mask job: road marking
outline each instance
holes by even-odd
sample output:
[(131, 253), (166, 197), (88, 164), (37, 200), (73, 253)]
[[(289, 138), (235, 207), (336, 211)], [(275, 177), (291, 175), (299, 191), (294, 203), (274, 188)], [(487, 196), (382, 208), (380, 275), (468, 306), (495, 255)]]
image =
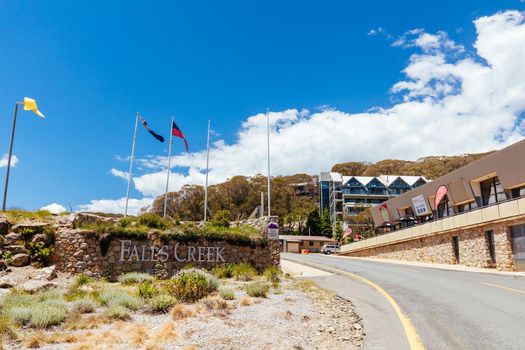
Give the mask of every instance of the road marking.
[(481, 284), (498, 288), (510, 291), (515, 293), (524, 294), (525, 294), (525, 291), (508, 287), (502, 286), (500, 285), (487, 282), (482, 282)]
[(306, 263), (295, 260), (295, 262), (304, 264), (305, 265), (312, 265), (316, 266), (321, 269), (326, 269), (338, 272), (339, 274), (343, 274), (358, 280), (365, 283), (369, 285), (375, 289), (386, 298), (391, 305), (400, 320), (408, 340), (409, 344), (411, 350), (423, 350), (425, 349), (417, 332), (409, 317), (403, 313), (400, 307), (393, 297), (381, 287), (375, 283), (363, 277), (347, 271), (310, 262)]

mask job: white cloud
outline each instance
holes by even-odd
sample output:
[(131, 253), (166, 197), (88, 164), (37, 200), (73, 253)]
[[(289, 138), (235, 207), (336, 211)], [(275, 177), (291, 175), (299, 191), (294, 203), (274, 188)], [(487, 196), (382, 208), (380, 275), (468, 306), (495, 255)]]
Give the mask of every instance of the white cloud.
[(113, 167), (110, 171), (111, 174), (115, 176), (123, 179), (127, 181), (129, 177), (129, 172), (122, 171), (114, 168)]
[[(0, 168), (2, 168), (7, 167), (8, 159), (8, 153), (4, 154), (0, 160)], [(19, 161), (16, 155), (12, 155), (11, 162), (11, 167), (15, 167), (16, 165)]]
[(58, 214), (63, 212), (67, 212), (67, 209), (63, 206), (57, 203), (54, 203), (50, 204), (39, 209), (42, 210), (46, 210), (52, 213), (53, 214)]
[[(79, 211), (88, 212), (99, 212), (112, 213), (123, 214), (125, 210), (126, 197), (116, 200), (108, 199), (94, 200), (90, 201), (90, 203), (77, 206)], [(128, 205), (128, 214), (136, 215), (140, 209), (149, 205), (153, 202), (153, 199), (149, 198), (136, 199), (130, 198)]]
[[(502, 147), (522, 139), (525, 133), (525, 122), (519, 116), (525, 109), (525, 33), (524, 14), (517, 11), (507, 11), (474, 20), (477, 38), (472, 48), (466, 48), (453, 42), (444, 31), (432, 34), (420, 29), (411, 30), (396, 41), (395, 46), (416, 48), (417, 53), (412, 54), (404, 70), (405, 78), (392, 86), (391, 93), (400, 101), (390, 107), (373, 107), (366, 112), (352, 114), (333, 109), (324, 109), (314, 113), (304, 110), (291, 109), (270, 113), (271, 131), (272, 175), (287, 175), (301, 172), (313, 174), (328, 170), (334, 163), (355, 160), (375, 161), (386, 158), (413, 159), (429, 155), (444, 155), (480, 152)], [(210, 183), (217, 183), (235, 175), (266, 174), (266, 118), (263, 112), (245, 119), (234, 143), (229, 144), (220, 139), (214, 142), (210, 155)], [(166, 157), (149, 157), (138, 161), (143, 169), (147, 169), (148, 173), (133, 177), (135, 188), (146, 197), (151, 198), (164, 192), (166, 177), (165, 169)], [(173, 157), (171, 164), (188, 168), (186, 173), (173, 173), (170, 178), (170, 191), (177, 190), (185, 184), (204, 184), (205, 152), (201, 151)], [(124, 174), (111, 171), (117, 176)]]

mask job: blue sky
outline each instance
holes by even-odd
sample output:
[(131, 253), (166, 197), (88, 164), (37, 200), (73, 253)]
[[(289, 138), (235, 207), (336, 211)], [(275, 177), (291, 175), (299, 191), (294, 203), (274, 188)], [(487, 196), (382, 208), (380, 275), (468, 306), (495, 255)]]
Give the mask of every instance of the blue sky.
[[(191, 152), (205, 148), (206, 121), (211, 118), (216, 139), (228, 144), (236, 143), (241, 126), (249, 117), (265, 111), (308, 110), (312, 113), (329, 108), (349, 114), (363, 112), (374, 106), (390, 108), (398, 102), (389, 91), (393, 85), (405, 78), (403, 72), (417, 47), (399, 48), (391, 44), (404, 33), (415, 28), (424, 28), (427, 33), (447, 32), (450, 39), (470, 50), (477, 37), (474, 19), (508, 9), (525, 10), (525, 3), (516, 1), (417, 1), (177, 1), (148, 3), (133, 1), (83, 1), (1, 1), (0, 7), (0, 154), (7, 153), (14, 102), (26, 96), (35, 98), (47, 119), (43, 121), (29, 112), (19, 113), (14, 152), (19, 160), (12, 172), (7, 206), (36, 209), (53, 202), (75, 207), (95, 199), (118, 199), (125, 194), (126, 185), (122, 178), (110, 175), (111, 168), (127, 171), (127, 163), (118, 159), (129, 156), (135, 112), (140, 111), (154, 130), (167, 136), (170, 116), (174, 115), (179, 126), (187, 136)], [(167, 144), (161, 144), (139, 128), (136, 156), (141, 159), (149, 155), (166, 156)], [(328, 161), (353, 160), (353, 153), (349, 152)], [(135, 188), (132, 194), (135, 199), (153, 195)], [(281, 173), (313, 171), (299, 166)], [(176, 140), (174, 150), (181, 153), (184, 145)], [(0, 168), (0, 179), (3, 187), (5, 168)], [(137, 169), (137, 174), (147, 174), (149, 169)], [(370, 31), (382, 28), (382, 32), (372, 36)], [(358, 154), (357, 158), (367, 160), (366, 154)]]

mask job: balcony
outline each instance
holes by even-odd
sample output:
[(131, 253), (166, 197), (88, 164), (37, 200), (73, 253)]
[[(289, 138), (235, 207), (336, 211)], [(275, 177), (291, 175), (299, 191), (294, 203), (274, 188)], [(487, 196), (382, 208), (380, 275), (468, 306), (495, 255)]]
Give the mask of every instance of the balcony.
[(342, 246), (341, 253), (348, 253), (361, 250), (410, 240), (434, 235), (457, 229), (463, 228), (497, 220), (510, 218), (521, 215), (525, 215), (525, 197), (520, 198), (507, 201), (448, 217), (397, 230), (392, 232)]

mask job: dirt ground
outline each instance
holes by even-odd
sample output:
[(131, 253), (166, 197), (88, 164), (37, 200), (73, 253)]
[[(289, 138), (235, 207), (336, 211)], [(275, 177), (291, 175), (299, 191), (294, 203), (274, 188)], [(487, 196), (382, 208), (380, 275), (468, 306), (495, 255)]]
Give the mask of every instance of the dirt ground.
[[(102, 308), (98, 308), (94, 313), (82, 315), (76, 320), (69, 320), (59, 326), (44, 330), (21, 328), (12, 339), (4, 336), (4, 349), (40, 348), (45, 349), (147, 349), (151, 350), (172, 349), (324, 349), (356, 349), (362, 347), (363, 341), (362, 327), (351, 303), (317, 287), (308, 280), (297, 280), (284, 276), (278, 288), (271, 288), (267, 298), (248, 297), (245, 290), (246, 283), (229, 279), (221, 279), (221, 287), (233, 290), (236, 299), (226, 301), (216, 295), (194, 304), (178, 304), (176, 312), (153, 314), (143, 309), (133, 311), (130, 319), (123, 321), (102, 321)], [(66, 288), (71, 279), (63, 276), (48, 281), (58, 288)], [(33, 276), (27, 270), (22, 270), (25, 276)], [(18, 283), (12, 271), (10, 280)]]

